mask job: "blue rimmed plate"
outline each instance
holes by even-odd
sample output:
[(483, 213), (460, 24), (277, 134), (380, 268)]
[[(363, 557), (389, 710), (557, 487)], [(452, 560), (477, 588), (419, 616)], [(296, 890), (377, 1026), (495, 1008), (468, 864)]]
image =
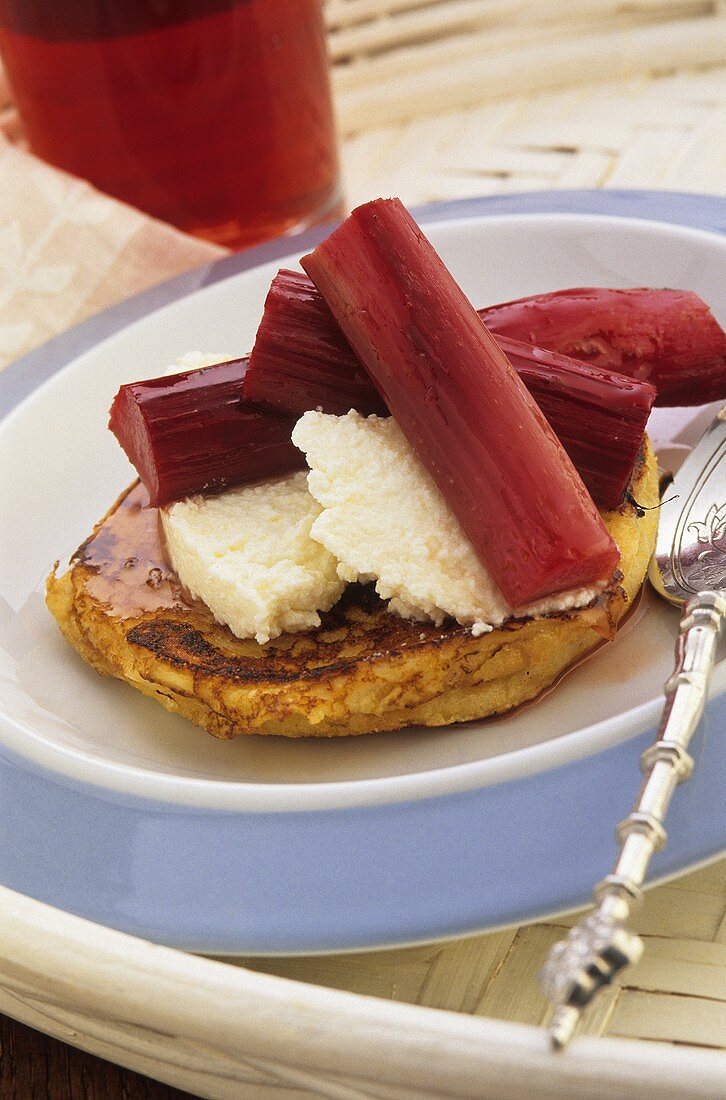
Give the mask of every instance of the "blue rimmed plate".
[[(499, 721), (318, 743), (254, 737), (220, 743), (119, 683), (100, 678), (65, 645), (42, 602), (42, 580), (54, 560), (76, 547), (133, 474), (106, 428), (107, 407), (120, 383), (159, 373), (185, 350), (239, 354), (250, 347), (270, 277), (321, 238), (321, 233), (264, 246), (191, 273), (122, 304), (52, 341), (0, 375), (0, 525), (3, 549), (0, 584), (0, 883), (70, 911), (158, 941), (199, 951), (266, 954), (348, 950), (435, 939), (527, 920), (583, 903), (614, 855), (613, 824), (627, 813), (637, 784), (639, 754), (653, 735), (678, 623), (674, 612), (649, 595), (616, 642), (580, 668), (535, 707)], [(477, 305), (568, 285), (676, 285), (698, 291), (726, 321), (721, 295), (726, 276), (726, 202), (715, 198), (636, 192), (566, 192), (491, 198), (426, 207), (415, 214)], [(696, 742), (697, 773), (675, 796), (669, 822), (672, 839), (653, 867), (657, 875), (671, 874), (718, 854), (726, 845), (723, 781), (726, 771), (726, 738), (717, 735), (726, 716), (726, 664), (720, 664), (705, 722)], [(696, 438), (714, 410), (660, 410), (651, 423), (656, 443), (677, 458)]]

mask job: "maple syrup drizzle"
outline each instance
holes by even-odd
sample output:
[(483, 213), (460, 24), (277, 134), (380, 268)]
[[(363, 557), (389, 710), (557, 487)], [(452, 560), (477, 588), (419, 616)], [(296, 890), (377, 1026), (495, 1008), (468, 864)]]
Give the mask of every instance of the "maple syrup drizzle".
[(90, 567), (86, 587), (90, 596), (106, 607), (108, 613), (120, 619), (132, 619), (160, 609), (187, 609), (198, 604), (184, 590), (166, 557), (158, 508), (148, 505), (148, 493), (138, 482), (131, 488), (88, 540), (79, 549), (72, 559)]

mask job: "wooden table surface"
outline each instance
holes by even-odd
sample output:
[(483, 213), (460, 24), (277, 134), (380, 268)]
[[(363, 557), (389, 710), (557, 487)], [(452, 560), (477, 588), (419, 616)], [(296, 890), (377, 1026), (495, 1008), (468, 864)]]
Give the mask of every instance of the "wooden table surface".
[(71, 1047), (4, 1016), (0, 1016), (0, 1097), (4, 1100), (184, 1100), (191, 1095), (119, 1067)]

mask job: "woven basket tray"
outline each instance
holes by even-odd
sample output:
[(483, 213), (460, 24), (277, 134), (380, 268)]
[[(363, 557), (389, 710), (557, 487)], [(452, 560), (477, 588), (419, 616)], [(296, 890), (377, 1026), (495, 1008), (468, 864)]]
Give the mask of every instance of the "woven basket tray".
[[(718, 863), (650, 892), (635, 924), (647, 940), (644, 960), (593, 1007), (584, 1025), (590, 1035), (657, 1041), (659, 1045), (584, 1038), (563, 1060), (549, 1057), (539, 1026), (546, 1012), (534, 975), (566, 920), (512, 929), (443, 945), (327, 958), (237, 960), (244, 969), (159, 948), (92, 925), (0, 889), (0, 1010), (102, 1055), (209, 1097), (478, 1097), (505, 1100), (525, 1097), (720, 1097), (726, 1094), (726, 1063), (716, 1051), (726, 1047), (726, 862)], [(726, 5), (706, 0), (328, 0), (326, 7), (347, 194), (351, 205), (377, 195), (397, 194), (408, 203), (532, 189), (597, 186), (661, 188), (726, 193)], [(0, 127), (11, 140), (23, 141), (19, 121), (0, 75)]]

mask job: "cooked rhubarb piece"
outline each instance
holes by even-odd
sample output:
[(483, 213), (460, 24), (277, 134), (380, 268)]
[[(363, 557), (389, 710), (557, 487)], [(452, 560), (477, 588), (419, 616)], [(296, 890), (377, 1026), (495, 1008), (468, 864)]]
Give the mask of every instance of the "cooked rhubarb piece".
[(726, 398), (726, 335), (705, 304), (695, 293), (679, 290), (577, 288), (528, 297), (479, 311), (491, 332), (530, 343), (651, 383), (657, 389), (657, 406), (695, 405)]
[[(243, 386), (244, 398), (296, 418), (313, 409), (342, 416), (352, 409), (364, 415), (388, 413), (384, 402), (359, 362), (316, 288), (305, 274), (283, 270), (273, 280)], [(628, 484), (655, 394), (650, 385), (503, 337), (498, 342), (519, 374), (565, 448), (599, 508), (617, 508)]]
[(650, 384), (576, 361), (572, 358), (499, 336), (497, 342), (551, 426), (599, 508), (614, 509), (620, 505), (630, 480), (656, 393)]
[(317, 408), (326, 413), (342, 415), (353, 409), (365, 414), (387, 415), (385, 404), (348, 343), (319, 292), (306, 274), (283, 269), (275, 276), (270, 287), (243, 386), (245, 400), (297, 417)]
[(429, 470), (483, 564), (488, 568), (510, 606), (515, 609), (562, 590), (593, 586), (611, 577), (620, 555), (586, 489), (550, 426), (442, 261), (398, 199), (369, 202), (358, 209), (302, 262), (425, 467)]
[(304, 458), (290, 440), (293, 421), (249, 406), (240, 400), (240, 391), (248, 359), (239, 359), (204, 368), (122, 386), (112, 403), (109, 425), (138, 473), (149, 494), (151, 504), (157, 505), (205, 491), (217, 491), (227, 487), (290, 471), (304, 466)]

